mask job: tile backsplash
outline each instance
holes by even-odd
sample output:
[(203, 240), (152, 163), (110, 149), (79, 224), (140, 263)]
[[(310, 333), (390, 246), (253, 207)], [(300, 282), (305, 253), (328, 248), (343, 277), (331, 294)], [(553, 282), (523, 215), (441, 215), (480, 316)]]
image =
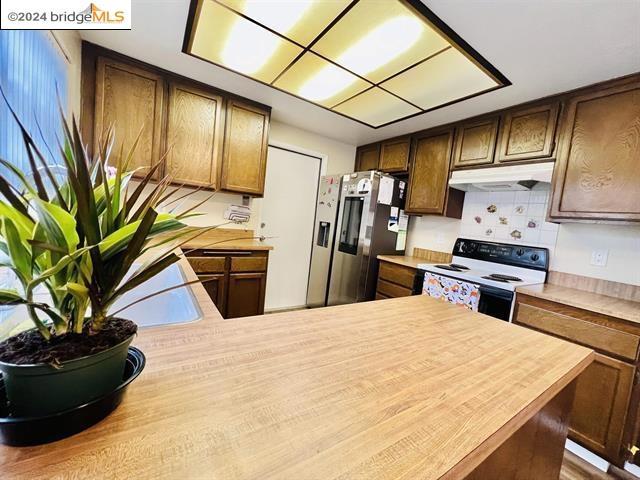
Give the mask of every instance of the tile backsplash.
[(469, 238), (518, 244), (518, 243), (549, 248), (551, 252), (555, 247), (558, 233), (558, 224), (546, 222), (545, 218), (549, 196), (549, 184), (539, 184), (529, 191), (499, 192), (466, 192), (460, 229), (460, 236)]

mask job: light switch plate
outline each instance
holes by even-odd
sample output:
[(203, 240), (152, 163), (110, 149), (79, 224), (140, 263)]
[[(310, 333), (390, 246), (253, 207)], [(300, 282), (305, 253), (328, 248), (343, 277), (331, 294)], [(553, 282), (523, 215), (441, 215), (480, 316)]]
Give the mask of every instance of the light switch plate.
[(591, 265), (598, 266), (606, 266), (607, 262), (608, 254), (608, 250), (593, 250), (591, 256)]

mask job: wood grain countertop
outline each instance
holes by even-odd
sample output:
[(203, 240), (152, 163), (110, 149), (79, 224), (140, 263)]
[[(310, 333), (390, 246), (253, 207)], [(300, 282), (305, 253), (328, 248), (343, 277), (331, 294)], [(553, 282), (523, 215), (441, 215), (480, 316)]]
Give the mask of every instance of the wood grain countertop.
[[(133, 343), (147, 355), (146, 368), (130, 388), (121, 406), (102, 422), (75, 436), (51, 444), (26, 448), (0, 446), (0, 469), (3, 479), (222, 479), (416, 479), (458, 479), (469, 473), (585, 369), (594, 357), (591, 350), (424, 296), (417, 296), (223, 321), (204, 289), (198, 283), (192, 287), (206, 317), (194, 323), (142, 329)], [(186, 261), (182, 261), (188, 278), (195, 278)]]
[(221, 235), (217, 234), (217, 230), (212, 230), (211, 233), (206, 233), (190, 241), (183, 246), (184, 249), (200, 249), (224, 251), (233, 250), (245, 250), (258, 251), (273, 250), (273, 246), (267, 244), (257, 239), (252, 231), (226, 229), (225, 233)]
[(378, 255), (377, 258), (382, 261), (385, 261), (404, 266), (412, 268), (417, 268), (418, 264), (433, 263), (426, 259), (414, 256), (388, 255)]
[(640, 302), (622, 299), (610, 296), (573, 288), (548, 283), (546, 284), (517, 287), (516, 292), (572, 306), (578, 308), (614, 317), (633, 322), (640, 323)]

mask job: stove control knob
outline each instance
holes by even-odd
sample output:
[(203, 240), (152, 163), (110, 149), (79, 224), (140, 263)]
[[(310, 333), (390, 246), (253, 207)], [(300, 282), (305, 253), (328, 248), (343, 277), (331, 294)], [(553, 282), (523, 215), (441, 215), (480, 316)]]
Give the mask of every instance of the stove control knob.
[(540, 258), (541, 257), (537, 254), (535, 253), (530, 256), (532, 257), (530, 257), (533, 262), (537, 262)]
[(525, 253), (524, 249), (519, 249), (516, 251), (516, 255), (519, 257), (523, 256)]
[(477, 246), (478, 245), (474, 242), (471, 242), (467, 243), (461, 243), (460, 246), (460, 251), (464, 253), (471, 253), (475, 251)]

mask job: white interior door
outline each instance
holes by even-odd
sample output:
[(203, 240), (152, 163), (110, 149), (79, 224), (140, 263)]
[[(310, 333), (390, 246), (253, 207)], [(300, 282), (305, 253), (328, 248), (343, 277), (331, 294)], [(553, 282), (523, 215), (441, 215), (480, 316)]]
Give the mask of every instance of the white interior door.
[(286, 150), (278, 147), (269, 146), (264, 195), (261, 207), (261, 234), (271, 238), (265, 241), (274, 247), (269, 256), (265, 305), (266, 310), (300, 307), (305, 305), (310, 265), (314, 223), (321, 162), (320, 158)]

